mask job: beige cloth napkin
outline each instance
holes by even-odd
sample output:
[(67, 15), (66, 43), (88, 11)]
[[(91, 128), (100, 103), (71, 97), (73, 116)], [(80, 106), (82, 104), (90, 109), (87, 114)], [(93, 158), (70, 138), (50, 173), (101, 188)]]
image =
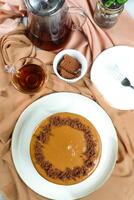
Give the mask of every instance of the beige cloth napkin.
[[(22, 24), (15, 30), (2, 37), (0, 41), (0, 190), (8, 200), (42, 200), (47, 199), (40, 196), (26, 186), (19, 177), (14, 167), (11, 155), (11, 147), (12, 131), (19, 116), (24, 109), (35, 100), (45, 95), (55, 92), (66, 91), (79, 93), (93, 99), (101, 105), (111, 118), (118, 134), (119, 144), (119, 152), (117, 164), (112, 175), (105, 185), (97, 191), (90, 195), (89, 197), (83, 198), (83, 200), (102, 200), (107, 199), (111, 200), (115, 199), (122, 200), (133, 200), (134, 196), (133, 192), (134, 188), (134, 161), (133, 163), (134, 155), (134, 137), (133, 133), (134, 127), (134, 110), (128, 111), (120, 111), (110, 107), (109, 105), (89, 80), (91, 64), (99, 53), (105, 49), (115, 45), (121, 45), (119, 44), (134, 46), (134, 39), (133, 35), (134, 31), (134, 21), (124, 12), (120, 18), (116, 26), (109, 30), (102, 30), (93, 22), (93, 11), (95, 7), (95, 1), (87, 0), (82, 1), (80, 0), (75, 1), (68, 0), (69, 5), (80, 6), (88, 13), (89, 18), (83, 28), (84, 36), (82, 33), (74, 31), (72, 34), (71, 39), (65, 48), (74, 48), (79, 50), (86, 55), (89, 65), (89, 70), (86, 76), (80, 81), (74, 84), (68, 84), (57, 78), (52, 69), (52, 64), (55, 54), (47, 51), (37, 50), (31, 43), (24, 34), (25, 30)], [(11, 64), (23, 56), (34, 56), (40, 58), (46, 65), (49, 72), (49, 79), (40, 92), (34, 95), (27, 95), (19, 92), (11, 85), (10, 76), (4, 72), (4, 64)]]
[(21, 20), (20, 17), (24, 16), (26, 13), (26, 8), (24, 4), (24, 1), (22, 0), (12, 0), (14, 1), (8, 0), (0, 0), (0, 37), (9, 32), (10, 31), (14, 30), (18, 24), (19, 24)]

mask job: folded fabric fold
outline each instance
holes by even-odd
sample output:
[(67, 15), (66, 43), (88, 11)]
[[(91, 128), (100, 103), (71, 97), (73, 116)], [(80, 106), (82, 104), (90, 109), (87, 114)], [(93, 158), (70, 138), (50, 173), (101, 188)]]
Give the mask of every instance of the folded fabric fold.
[(28, 56), (34, 57), (35, 55), (35, 46), (33, 46), (30, 40), (24, 35), (25, 31), (25, 27), (22, 25), (21, 25), (16, 29), (18, 30), (15, 30), (2, 37), (0, 41), (0, 45), (2, 53), (5, 63), (10, 65), (14, 63), (15, 61), (20, 59), (21, 58)]

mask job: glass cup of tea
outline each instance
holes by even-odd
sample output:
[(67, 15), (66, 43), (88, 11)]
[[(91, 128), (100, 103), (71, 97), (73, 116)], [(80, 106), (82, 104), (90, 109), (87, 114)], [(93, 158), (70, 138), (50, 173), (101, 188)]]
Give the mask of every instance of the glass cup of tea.
[(42, 61), (37, 58), (31, 57), (25, 57), (18, 60), (12, 65), (11, 66), (7, 65), (5, 67), (5, 71), (11, 74), (11, 81), (14, 87), (19, 91), (25, 93), (29, 94), (28, 93), (32, 94), (38, 92), (46, 82), (48, 79), (48, 75), (47, 70), (45, 65)]

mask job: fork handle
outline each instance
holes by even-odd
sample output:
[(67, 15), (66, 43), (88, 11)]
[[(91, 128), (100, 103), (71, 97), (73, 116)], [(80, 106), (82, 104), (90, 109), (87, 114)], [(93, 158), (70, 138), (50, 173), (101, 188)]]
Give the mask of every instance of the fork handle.
[(134, 86), (130, 85), (131, 88), (134, 89)]

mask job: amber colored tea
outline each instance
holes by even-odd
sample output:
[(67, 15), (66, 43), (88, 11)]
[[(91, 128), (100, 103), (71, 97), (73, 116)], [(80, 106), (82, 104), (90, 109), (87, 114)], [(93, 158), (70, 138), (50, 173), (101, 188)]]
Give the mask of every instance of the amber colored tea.
[[(26, 33), (27, 37), (31, 40), (33, 44), (41, 49), (49, 51), (54, 51), (58, 49), (58, 50), (60, 49), (64, 49), (62, 48), (66, 45), (70, 38), (71, 34), (71, 30), (67, 28), (64, 27), (64, 30), (62, 30), (62, 35), (61, 33), (55, 34), (53, 33), (53, 36), (46, 32), (48, 31), (45, 30), (37, 32), (39, 30), (36, 30), (37, 34), (38, 35), (41, 37), (36, 37), (35, 35), (30, 32), (26, 31)], [(55, 31), (51, 31), (53, 32)]]
[(12, 81), (14, 86), (19, 90), (26, 93), (35, 92), (39, 90), (42, 86), (44, 83), (46, 77), (45, 74), (44, 70), (38, 65), (34, 64), (27, 64), (25, 65), (17, 71), (17, 73), (13, 75)]

